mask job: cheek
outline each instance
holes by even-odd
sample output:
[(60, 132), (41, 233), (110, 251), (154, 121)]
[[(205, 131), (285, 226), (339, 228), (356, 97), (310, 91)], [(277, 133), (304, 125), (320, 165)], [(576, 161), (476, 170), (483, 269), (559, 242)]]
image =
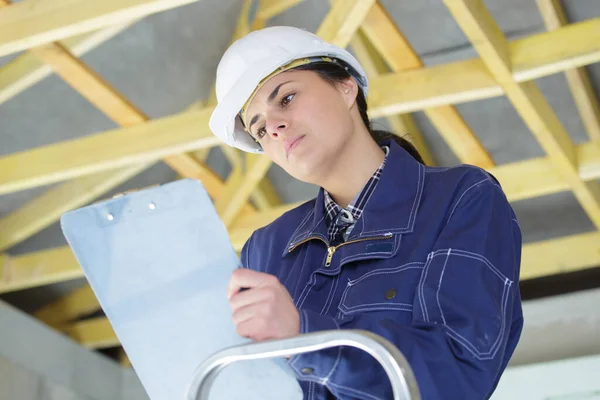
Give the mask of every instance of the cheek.
[(283, 168), (284, 167), (283, 163), (284, 161), (282, 153), (282, 145), (279, 143), (271, 141), (267, 143), (263, 143), (263, 147), (264, 155), (276, 164)]
[(296, 104), (297, 108), (294, 110), (292, 122), (292, 126), (294, 126), (300, 131), (304, 130), (324, 141), (328, 141), (338, 135), (335, 134), (344, 126), (343, 120), (348, 111), (340, 102), (339, 99), (325, 93), (323, 97), (314, 96)]

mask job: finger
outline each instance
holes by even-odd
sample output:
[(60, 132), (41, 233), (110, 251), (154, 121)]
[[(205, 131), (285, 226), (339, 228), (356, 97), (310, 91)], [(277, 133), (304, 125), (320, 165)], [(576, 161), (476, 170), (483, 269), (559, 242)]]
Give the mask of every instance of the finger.
[(265, 307), (265, 303), (253, 303), (253, 304), (243, 307), (235, 311), (232, 315), (232, 320), (236, 326), (247, 321), (255, 319), (256, 320), (260, 319), (264, 321)]
[(243, 288), (253, 288), (266, 285), (274, 280), (272, 279), (278, 280), (272, 275), (243, 268), (239, 268), (232, 273), (227, 290), (227, 294), (229, 299)]
[(264, 287), (259, 287), (240, 292), (233, 294), (229, 301), (230, 306), (234, 312), (243, 307), (253, 304), (257, 303), (270, 301), (274, 301), (276, 296), (275, 290), (270, 286), (266, 286)]
[(236, 326), (236, 330), (239, 335), (243, 337), (249, 338), (256, 341), (260, 341), (268, 339), (274, 337), (269, 331), (264, 318), (250, 318), (241, 322)]

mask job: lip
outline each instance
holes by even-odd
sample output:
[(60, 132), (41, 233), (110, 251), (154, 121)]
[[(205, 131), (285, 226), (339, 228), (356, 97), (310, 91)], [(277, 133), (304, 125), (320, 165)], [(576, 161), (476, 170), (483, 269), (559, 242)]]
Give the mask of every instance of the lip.
[(289, 141), (285, 141), (284, 145), (285, 149), (286, 157), (290, 156), (289, 155), (304, 137), (304, 135), (303, 135)]

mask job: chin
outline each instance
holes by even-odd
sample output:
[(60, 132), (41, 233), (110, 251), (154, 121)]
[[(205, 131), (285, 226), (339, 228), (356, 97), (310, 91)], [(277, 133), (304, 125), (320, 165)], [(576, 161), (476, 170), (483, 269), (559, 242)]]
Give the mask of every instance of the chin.
[(303, 182), (318, 185), (321, 181), (327, 166), (323, 161), (322, 157), (317, 157), (320, 155), (313, 153), (307, 155), (301, 159), (290, 158), (288, 161), (286, 171), (295, 178)]

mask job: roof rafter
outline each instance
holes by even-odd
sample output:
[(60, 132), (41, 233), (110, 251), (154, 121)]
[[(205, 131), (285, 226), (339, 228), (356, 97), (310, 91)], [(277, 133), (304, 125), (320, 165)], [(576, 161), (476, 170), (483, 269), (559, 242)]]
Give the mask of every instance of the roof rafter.
[[(385, 9), (377, 2), (372, 8), (361, 29), (383, 56), (393, 71), (398, 72), (423, 68), (424, 64)], [(482, 168), (492, 168), (495, 164), (488, 152), (454, 106), (447, 105), (434, 108), (428, 108), (423, 111), (436, 129), (461, 162), (476, 165)]]
[(260, 0), (259, 8), (256, 14), (256, 18), (261, 20), (266, 21), (278, 15), (299, 4), (303, 0)]
[[(583, 123), (591, 140), (600, 139), (600, 106), (596, 95), (584, 67), (574, 69), (565, 71), (565, 75)], [(547, 30), (554, 30), (559, 28), (568, 24), (567, 18), (559, 0), (537, 0), (538, 5), (546, 26)]]
[(76, 35), (132, 20), (197, 1), (196, 0), (52, 0), (28, 0), (0, 9), (0, 56), (6, 55)]
[(555, 164), (558, 171), (568, 183), (574, 194), (596, 227), (600, 227), (600, 184), (594, 181), (586, 182), (580, 179), (576, 147), (569, 138), (568, 134), (534, 82), (519, 83), (514, 79), (512, 62), (508, 42), (502, 32), (481, 0), (443, 0), (464, 32), (473, 44), (486, 67), (503, 88), (508, 98), (547, 154)]
[(119, 346), (120, 342), (115, 333), (109, 320), (105, 317), (95, 317), (71, 324), (64, 328), (64, 332), (83, 346), (88, 348), (97, 349)]
[[(380, 117), (392, 114), (410, 112), (450, 104), (455, 104), (501, 96), (505, 92), (490, 73), (481, 59), (475, 58), (444, 64), (422, 69), (384, 75), (372, 81), (369, 100), (372, 117)], [(512, 68), (512, 76), (516, 82), (524, 82), (585, 65), (600, 61), (600, 41), (594, 39), (600, 29), (600, 17), (586, 21), (574, 23), (550, 32), (541, 33), (512, 41), (508, 45)], [(402, 91), (385, 90), (391, 87), (403, 87)]]
[[(386, 117), (388, 123), (395, 134), (402, 136), (408, 133), (408, 139), (416, 148), (427, 165), (435, 165), (433, 157), (424, 139), (411, 114), (400, 114), (396, 115), (391, 115)], [(365, 36), (363, 32), (359, 30), (351, 42), (351, 46), (358, 60), (363, 67), (369, 79), (370, 80), (388, 71), (387, 67), (380, 54), (376, 52), (374, 47)]]
[(129, 127), (107, 131), (85, 137), (8, 155), (0, 158), (0, 194), (61, 181), (94, 173), (157, 160), (168, 156), (216, 145), (218, 140), (208, 128), (208, 121), (212, 108), (205, 108), (198, 111), (189, 111)]
[(59, 328), (65, 324), (80, 317), (90, 314), (100, 309), (100, 306), (94, 292), (88, 284), (82, 287), (77, 289), (55, 301), (43, 307), (35, 312), (34, 316), (47, 324), (56, 328)]
[[(371, 84), (371, 91), (369, 97), (371, 117), (383, 116), (401, 112), (407, 112), (449, 103), (468, 101), (496, 96), (503, 94), (503, 89), (494, 79), (481, 59), (473, 59), (444, 65), (405, 72), (387, 74), (374, 79)], [(564, 27), (554, 31), (540, 34), (515, 41), (510, 48), (513, 56), (513, 70), (521, 70), (521, 77), (539, 77), (556, 72), (563, 68), (572, 68), (578, 64), (600, 59), (600, 42), (587, 40), (577, 41), (580, 35), (586, 37), (596, 32), (600, 27), (600, 18)], [(0, 176), (0, 193), (52, 182), (74, 176), (99, 170), (97, 166), (88, 169), (79, 167), (72, 171), (64, 171), (50, 179), (47, 175), (41, 179), (31, 176), (32, 171), (15, 171), (0, 168), (8, 176)], [(128, 156), (112, 158), (106, 154), (96, 156), (105, 156), (109, 160), (118, 162), (113, 166), (124, 165), (140, 160), (161, 158), (166, 155), (206, 147), (208, 143), (191, 145), (187, 142), (159, 151), (160, 144), (156, 143), (155, 151), (145, 153), (143, 140), (127, 148)], [(0, 158), (0, 165), (8, 167), (7, 163), (9, 159), (21, 161), (30, 156), (26, 152)], [(153, 130), (149, 126), (159, 123), (163, 120), (156, 120), (135, 127), (144, 138), (143, 130)], [(16, 182), (18, 175), (27, 175), (28, 182)], [(52, 145), (66, 149), (76, 145), (72, 143)], [(178, 127), (191, 133), (192, 128), (181, 123)], [(388, 87), (404, 87), (403, 91), (388, 91)], [(44, 157), (39, 149), (33, 149), (37, 157)], [(546, 67), (541, 62), (549, 62), (553, 68)], [(573, 47), (566, 46), (566, 42), (575, 42)], [(549, 46), (546, 41), (554, 41), (554, 46)], [(105, 133), (117, 135), (115, 130)], [(178, 134), (171, 138), (176, 142)], [(166, 119), (177, 119), (178, 115)], [(524, 69), (522, 65), (527, 65), (529, 69)], [(83, 167), (85, 160), (80, 160)], [(519, 77), (513, 73), (514, 79)]]
[[(0, 68), (0, 105), (14, 97), (42, 80), (53, 73), (52, 67), (40, 62), (39, 58), (30, 53), (24, 53)], [(73, 55), (80, 56), (85, 54), (126, 29), (136, 21), (132, 21), (127, 23), (115, 25), (98, 31), (66, 39), (62, 43)]]
[[(264, 211), (273, 206), (280, 205), (282, 202), (277, 192), (271, 182), (269, 178), (265, 176), (264, 178), (260, 179), (258, 184), (251, 193), (250, 197), (256, 206), (260, 211)], [(231, 42), (232, 43), (249, 33), (252, 29), (264, 25), (264, 20), (250, 27), (250, 15), (253, 4), (253, 0), (244, 0), (232, 37)], [(232, 167), (232, 173), (240, 174), (243, 163), (243, 158), (239, 149), (233, 148), (225, 144), (221, 144), (220, 148), (223, 154)], [(282, 12), (288, 7), (294, 6), (293, 2), (277, 2), (278, 6), (277, 10), (273, 9), (266, 13), (262, 13), (264, 8), (274, 6), (273, 3), (261, 1), (256, 14), (255, 19), (263, 18), (267, 15), (271, 15), (278, 10)], [(208, 106), (216, 106), (217, 102), (215, 89), (216, 81), (213, 85), (208, 102)], [(198, 158), (203, 161), (208, 157), (209, 151), (201, 151), (195, 153)]]

